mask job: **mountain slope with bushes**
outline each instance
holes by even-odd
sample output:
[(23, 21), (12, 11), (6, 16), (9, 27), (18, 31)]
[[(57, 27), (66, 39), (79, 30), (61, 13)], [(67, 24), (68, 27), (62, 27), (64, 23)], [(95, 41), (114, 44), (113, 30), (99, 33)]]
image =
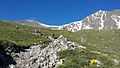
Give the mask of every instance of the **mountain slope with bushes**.
[[(41, 59), (40, 58), (41, 54), (41, 52), (33, 52), (35, 51), (33, 47), (37, 47), (38, 49), (39, 45), (40, 45), (44, 46), (42, 48), (43, 52), (45, 47), (45, 50), (46, 48), (50, 49), (49, 46), (57, 48), (57, 46), (62, 48), (63, 49), (65, 48), (62, 46), (70, 45), (68, 46), (73, 47), (77, 44), (81, 46), (83, 46), (86, 48), (84, 49), (75, 48), (74, 50), (68, 48), (57, 53), (54, 51), (57, 49), (53, 49), (53, 52), (55, 52), (55, 55), (51, 55), (53, 58), (56, 55), (59, 56), (59, 59), (64, 59), (64, 63), (63, 61), (62, 64), (56, 66), (59, 68), (75, 68), (80, 67), (85, 68), (83, 67), (96, 68), (102, 68), (100, 67), (109, 68), (119, 68), (120, 66), (119, 64), (120, 60), (120, 44), (119, 46), (120, 38), (120, 31), (119, 29), (105, 30), (83, 30), (76, 32), (72, 32), (64, 30), (52, 30), (45, 28), (40, 28), (40, 32), (46, 35), (44, 36), (37, 34), (35, 34), (35, 30), (36, 28), (34, 27), (23, 25), (12, 23), (11, 23), (4, 21), (0, 21), (0, 45), (2, 50), (0, 50), (0, 60), (5, 64), (0, 65), (0, 66), (4, 66), (5, 65), (9, 67), (16, 66), (17, 63), (15, 59), (22, 55), (22, 57), (31, 57), (29, 56), (30, 55), (26, 56), (27, 53), (31, 53), (32, 57), (37, 57), (39, 58), (35, 59), (29, 61), (34, 62), (34, 64), (30, 66), (39, 65), (36, 63), (39, 63), (37, 59)], [(66, 38), (63, 38), (59, 39), (59, 36), (62, 35)], [(25, 59), (20, 58), (24, 61), (18, 61), (21, 62), (26, 61), (26, 59)], [(69, 41), (73, 42), (72, 44), (73, 45), (71, 45)], [(1, 59), (3, 58), (2, 55), (4, 55), (4, 58), (5, 60)], [(17, 28), (16, 30), (16, 26), (19, 26), (18, 30)], [(34, 54), (34, 53), (38, 54), (37, 56), (32, 54)], [(9, 63), (6, 63), (6, 60), (9, 61)], [(57, 40), (60, 42), (55, 42), (55, 40)], [(52, 41), (48, 43), (46, 43), (46, 42), (48, 41)], [(8, 60), (8, 58), (11, 58), (11, 60)], [(51, 57), (50, 59), (52, 60), (49, 62), (53, 61)], [(94, 60), (94, 63), (90, 62)], [(46, 54), (49, 54), (47, 51), (46, 52)], [(63, 40), (68, 40), (66, 41), (61, 41)], [(52, 39), (49, 38), (52, 37)], [(77, 43), (75, 44), (73, 44), (73, 43)], [(54, 33), (54, 38), (53, 36)], [(23, 55), (21, 54), (25, 54)], [(29, 68), (29, 66), (27, 67)], [(16, 55), (17, 54), (19, 55)]]

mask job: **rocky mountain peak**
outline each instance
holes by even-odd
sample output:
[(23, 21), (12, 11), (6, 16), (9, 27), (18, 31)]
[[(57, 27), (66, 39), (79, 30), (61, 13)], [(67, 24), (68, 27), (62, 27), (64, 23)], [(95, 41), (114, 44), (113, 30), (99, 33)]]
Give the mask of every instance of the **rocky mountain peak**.
[(65, 29), (73, 32), (86, 29), (96, 29), (100, 30), (103, 29), (119, 29), (120, 27), (120, 10), (106, 11), (104, 11), (100, 10), (88, 16), (82, 20), (70, 23), (71, 24), (63, 25), (61, 29)]

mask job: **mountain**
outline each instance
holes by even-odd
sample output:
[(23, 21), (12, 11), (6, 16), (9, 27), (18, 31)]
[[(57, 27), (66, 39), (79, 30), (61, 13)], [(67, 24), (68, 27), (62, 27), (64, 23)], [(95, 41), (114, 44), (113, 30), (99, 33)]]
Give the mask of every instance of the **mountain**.
[(68, 30), (73, 32), (86, 29), (99, 29), (97, 30), (106, 29), (120, 29), (120, 10), (106, 11), (105, 11), (100, 10), (88, 16), (82, 20), (73, 22), (69, 23), (71, 24), (66, 24), (62, 26), (58, 26), (60, 27), (57, 29), (61, 30), (65, 30), (63, 29)]
[(100, 29), (98, 30), (105, 29), (120, 29), (120, 10), (106, 11), (105, 11), (100, 10), (90, 15), (83, 19), (83, 20), (70, 23), (71, 24), (63, 25), (63, 26), (59, 28), (64, 29), (74, 32), (77, 31), (84, 29)]
[(68, 30), (73, 32), (86, 29), (95, 29), (99, 30), (104, 29), (120, 29), (120, 10), (105, 11), (100, 10), (88, 16), (82, 20), (78, 21), (72, 22), (71, 23), (60, 26), (52, 26), (44, 24), (38, 21), (32, 20), (25, 20), (13, 21), (16, 23), (20, 23), (21, 24), (33, 26), (38, 27), (44, 27), (54, 30)]
[(15, 23), (18, 23), (23, 25), (27, 25), (37, 27), (48, 27), (49, 25), (44, 24), (38, 21), (32, 20), (20, 20), (16, 21), (12, 21)]

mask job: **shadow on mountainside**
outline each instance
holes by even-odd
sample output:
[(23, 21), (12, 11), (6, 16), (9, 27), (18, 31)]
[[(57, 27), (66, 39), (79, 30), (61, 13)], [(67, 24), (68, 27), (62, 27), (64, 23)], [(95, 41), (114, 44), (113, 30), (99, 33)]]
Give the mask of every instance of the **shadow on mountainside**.
[(16, 63), (16, 62), (13, 58), (12, 54), (22, 52), (20, 51), (25, 52), (25, 49), (30, 48), (28, 47), (23, 46), (23, 47), (15, 45), (14, 43), (11, 43), (5, 40), (3, 41), (4, 40), (1, 41), (0, 39), (0, 68), (6, 68), (10, 67), (8, 66), (12, 64), (15, 65)]

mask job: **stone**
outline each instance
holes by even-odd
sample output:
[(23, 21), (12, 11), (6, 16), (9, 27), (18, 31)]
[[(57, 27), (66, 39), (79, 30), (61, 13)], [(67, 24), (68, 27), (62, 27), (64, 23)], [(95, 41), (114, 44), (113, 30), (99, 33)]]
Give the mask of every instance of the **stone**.
[(37, 44), (30, 47), (30, 49), (26, 49), (26, 52), (24, 52), (16, 53), (16, 55), (20, 56), (18, 57), (14, 57), (14, 58), (16, 61), (17, 62), (16, 67), (21, 68), (36, 68), (40, 67), (45, 68), (56, 68), (58, 65), (63, 64), (65, 59), (59, 59), (59, 55), (58, 57), (57, 53), (63, 50), (70, 49), (80, 48), (84, 49), (87, 47), (84, 47), (73, 42), (66, 40), (68, 39), (63, 37), (65, 36), (61, 35), (58, 39), (51, 39), (52, 41), (47, 47), (43, 48), (42, 49), (42, 45)]

